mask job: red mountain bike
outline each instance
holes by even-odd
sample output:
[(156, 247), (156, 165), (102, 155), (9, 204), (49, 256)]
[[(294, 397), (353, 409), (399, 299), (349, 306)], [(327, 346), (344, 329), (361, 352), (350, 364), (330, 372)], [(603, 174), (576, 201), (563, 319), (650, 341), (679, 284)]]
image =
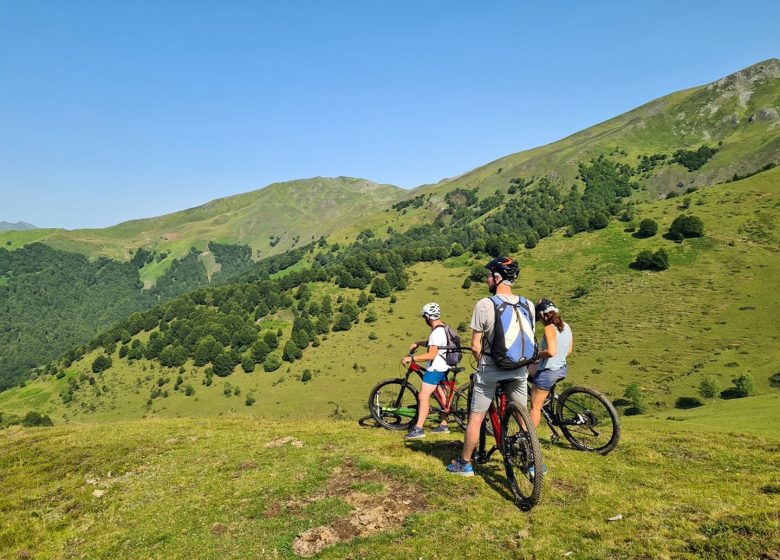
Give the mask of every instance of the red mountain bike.
[[(371, 391), (368, 400), (368, 407), (372, 417), (383, 428), (395, 430), (407, 430), (417, 422), (419, 399), (418, 391), (409, 381), (411, 374), (415, 373), (422, 379), (425, 369), (416, 363), (411, 362), (404, 377), (380, 381)], [(446, 378), (431, 395), (428, 419), (432, 420), (445, 417), (452, 417), (462, 428), (466, 425), (468, 413), (468, 384), (457, 388), (456, 377), (466, 368), (456, 367), (450, 369)], [(409, 355), (414, 355), (414, 350)]]
[[(540, 443), (528, 411), (524, 406), (508, 401), (503, 382), (499, 382), (495, 396), (480, 430), (479, 442), (473, 461), (478, 464), (486, 464), (497, 450), (502, 455), (506, 476), (516, 504), (523, 509), (529, 509), (538, 503), (541, 498), (544, 474)], [(487, 435), (492, 435), (496, 442), (490, 449), (486, 449)]]

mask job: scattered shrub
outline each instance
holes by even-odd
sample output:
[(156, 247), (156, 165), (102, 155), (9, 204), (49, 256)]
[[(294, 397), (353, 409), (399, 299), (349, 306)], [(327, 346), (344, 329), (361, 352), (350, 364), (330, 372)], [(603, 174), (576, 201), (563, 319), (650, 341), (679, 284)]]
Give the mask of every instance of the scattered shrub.
[(658, 230), (658, 225), (656, 221), (649, 218), (646, 218), (641, 221), (638, 228), (637, 235), (639, 237), (646, 238), (651, 237), (656, 235)]
[(666, 250), (662, 248), (653, 253), (648, 250), (641, 251), (636, 257), (634, 262), (629, 267), (640, 270), (648, 270), (661, 271), (669, 268), (669, 259)]
[(704, 228), (703, 223), (697, 216), (680, 214), (671, 224), (667, 237), (670, 239), (678, 241), (686, 238), (701, 237), (704, 235)]
[(42, 414), (36, 411), (31, 411), (26, 414), (22, 420), (22, 425), (26, 427), (49, 427), (54, 425), (50, 417), (47, 415)]
[(624, 412), (628, 415), (632, 415), (641, 414), (645, 412), (647, 408), (646, 397), (638, 382), (632, 382), (625, 390), (623, 396), (633, 405)]
[(700, 382), (698, 390), (700, 396), (705, 399), (715, 399), (720, 392), (720, 388), (716, 381), (710, 377), (706, 377)]

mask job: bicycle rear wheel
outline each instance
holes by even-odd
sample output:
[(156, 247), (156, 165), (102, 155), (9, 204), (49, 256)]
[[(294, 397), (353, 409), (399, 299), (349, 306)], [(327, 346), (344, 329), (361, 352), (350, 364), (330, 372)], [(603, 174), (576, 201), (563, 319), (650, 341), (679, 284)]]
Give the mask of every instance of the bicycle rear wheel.
[(509, 403), (501, 422), (502, 455), (508, 481), (517, 505), (524, 509), (529, 509), (538, 503), (541, 498), (544, 478), (542, 457), (540, 444), (529, 414), (526, 408), (515, 403)]
[(567, 389), (558, 397), (556, 416), (563, 434), (570, 443), (576, 449), (605, 455), (614, 449), (620, 438), (620, 426), (617, 413), (610, 401), (602, 394), (596, 390), (585, 387), (574, 386)]
[(378, 424), (386, 429), (397, 430), (408, 430), (416, 421), (418, 409), (418, 392), (411, 384), (399, 378), (381, 381), (373, 388), (369, 396), (368, 405), (371, 415)]
[(458, 425), (465, 430), (468, 422), (469, 402), (469, 382), (456, 390), (452, 402), (450, 415), (453, 416)]

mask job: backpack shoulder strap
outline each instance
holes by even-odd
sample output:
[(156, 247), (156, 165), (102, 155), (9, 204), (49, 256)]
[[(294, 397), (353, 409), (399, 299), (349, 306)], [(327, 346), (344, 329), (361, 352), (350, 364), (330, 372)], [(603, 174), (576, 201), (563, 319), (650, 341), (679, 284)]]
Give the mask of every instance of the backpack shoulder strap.
[(446, 339), (447, 337), (447, 341), (449, 344), (449, 338), (447, 330), (447, 325), (445, 324), (441, 324), (443, 325), (437, 325), (437, 326), (433, 328), (431, 332), (439, 328), (444, 328), (445, 334)]

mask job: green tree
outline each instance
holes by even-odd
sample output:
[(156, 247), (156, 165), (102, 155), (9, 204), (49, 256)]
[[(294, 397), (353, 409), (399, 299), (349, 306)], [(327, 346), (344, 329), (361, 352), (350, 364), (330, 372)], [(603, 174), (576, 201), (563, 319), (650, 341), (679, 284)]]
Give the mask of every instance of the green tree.
[(281, 367), (281, 361), (278, 356), (273, 354), (269, 354), (266, 358), (263, 365), (264, 371), (269, 372), (273, 372)]
[(746, 397), (752, 394), (754, 390), (754, 382), (751, 375), (748, 373), (743, 373), (733, 379), (735, 395), (739, 397)]
[(264, 340), (257, 340), (252, 346), (250, 350), (253, 360), (257, 363), (262, 363), (270, 351), (269, 347)]
[(391, 289), (386, 279), (382, 277), (376, 277), (373, 282), (371, 288), (371, 293), (375, 294), (379, 298), (385, 298), (391, 296)]
[(53, 422), (49, 416), (42, 414), (36, 411), (31, 411), (26, 414), (22, 420), (22, 425), (26, 427), (48, 427), (53, 426)]
[(267, 346), (272, 351), (278, 348), (279, 344), (278, 340), (278, 336), (273, 332), (269, 331), (264, 335), (263, 339)]
[(304, 369), (304, 370), (301, 377), (301, 381), (305, 383), (311, 380), (312, 379), (312, 375), (310, 370), (308, 369)]
[(350, 330), (352, 325), (352, 321), (348, 315), (341, 313), (336, 317), (333, 327), (333, 332), (346, 331)]
[(252, 356), (245, 356), (242, 361), (242, 368), (245, 373), (252, 373), (255, 369), (255, 362)]
[(236, 332), (232, 338), (232, 346), (240, 350), (243, 350), (249, 347), (257, 338), (257, 331), (251, 326), (245, 325)]
[(213, 362), (213, 370), (216, 375), (220, 377), (224, 377), (229, 376), (232, 372), (234, 368), (233, 358), (227, 353), (220, 353)]
[(697, 216), (680, 214), (671, 224), (668, 235), (670, 239), (679, 240), (686, 238), (699, 237), (704, 236), (704, 229), (703, 222)]
[(609, 219), (605, 212), (598, 211), (590, 216), (589, 221), (589, 228), (592, 230), (596, 230), (605, 229), (609, 224)]
[(378, 318), (376, 313), (374, 309), (373, 308), (369, 308), (366, 314), (364, 321), (367, 323), (372, 323), (376, 322)]
[(624, 397), (629, 400), (632, 405), (632, 407), (625, 412), (628, 414), (641, 414), (645, 412), (647, 408), (646, 399), (639, 383), (633, 382), (624, 390)]
[(222, 344), (217, 341), (212, 335), (208, 335), (200, 340), (197, 345), (193, 354), (194, 361), (194, 365), (199, 366), (214, 362), (215, 358), (222, 352), (223, 348)]
[(299, 347), (295, 343), (291, 338), (285, 343), (282, 356), (283, 360), (290, 362), (294, 362), (298, 358), (301, 351)]
[(467, 277), (463, 282), (461, 287), (464, 289), (467, 289), (471, 287), (472, 283), (471, 279)]
[(104, 354), (99, 354), (92, 363), (91, 369), (95, 373), (99, 373), (111, 367), (112, 363), (112, 359), (108, 356)]
[(656, 221), (650, 218), (646, 218), (641, 221), (639, 225), (637, 233), (639, 237), (646, 238), (651, 237), (656, 235), (658, 230), (658, 225)]
[(717, 382), (713, 378), (709, 377), (705, 377), (705, 378), (701, 380), (698, 390), (700, 396), (705, 399), (715, 399), (720, 392), (720, 388)]
[(462, 255), (465, 251), (464, 247), (459, 242), (455, 242), (451, 244), (450, 252), (450, 256), (455, 257)]

